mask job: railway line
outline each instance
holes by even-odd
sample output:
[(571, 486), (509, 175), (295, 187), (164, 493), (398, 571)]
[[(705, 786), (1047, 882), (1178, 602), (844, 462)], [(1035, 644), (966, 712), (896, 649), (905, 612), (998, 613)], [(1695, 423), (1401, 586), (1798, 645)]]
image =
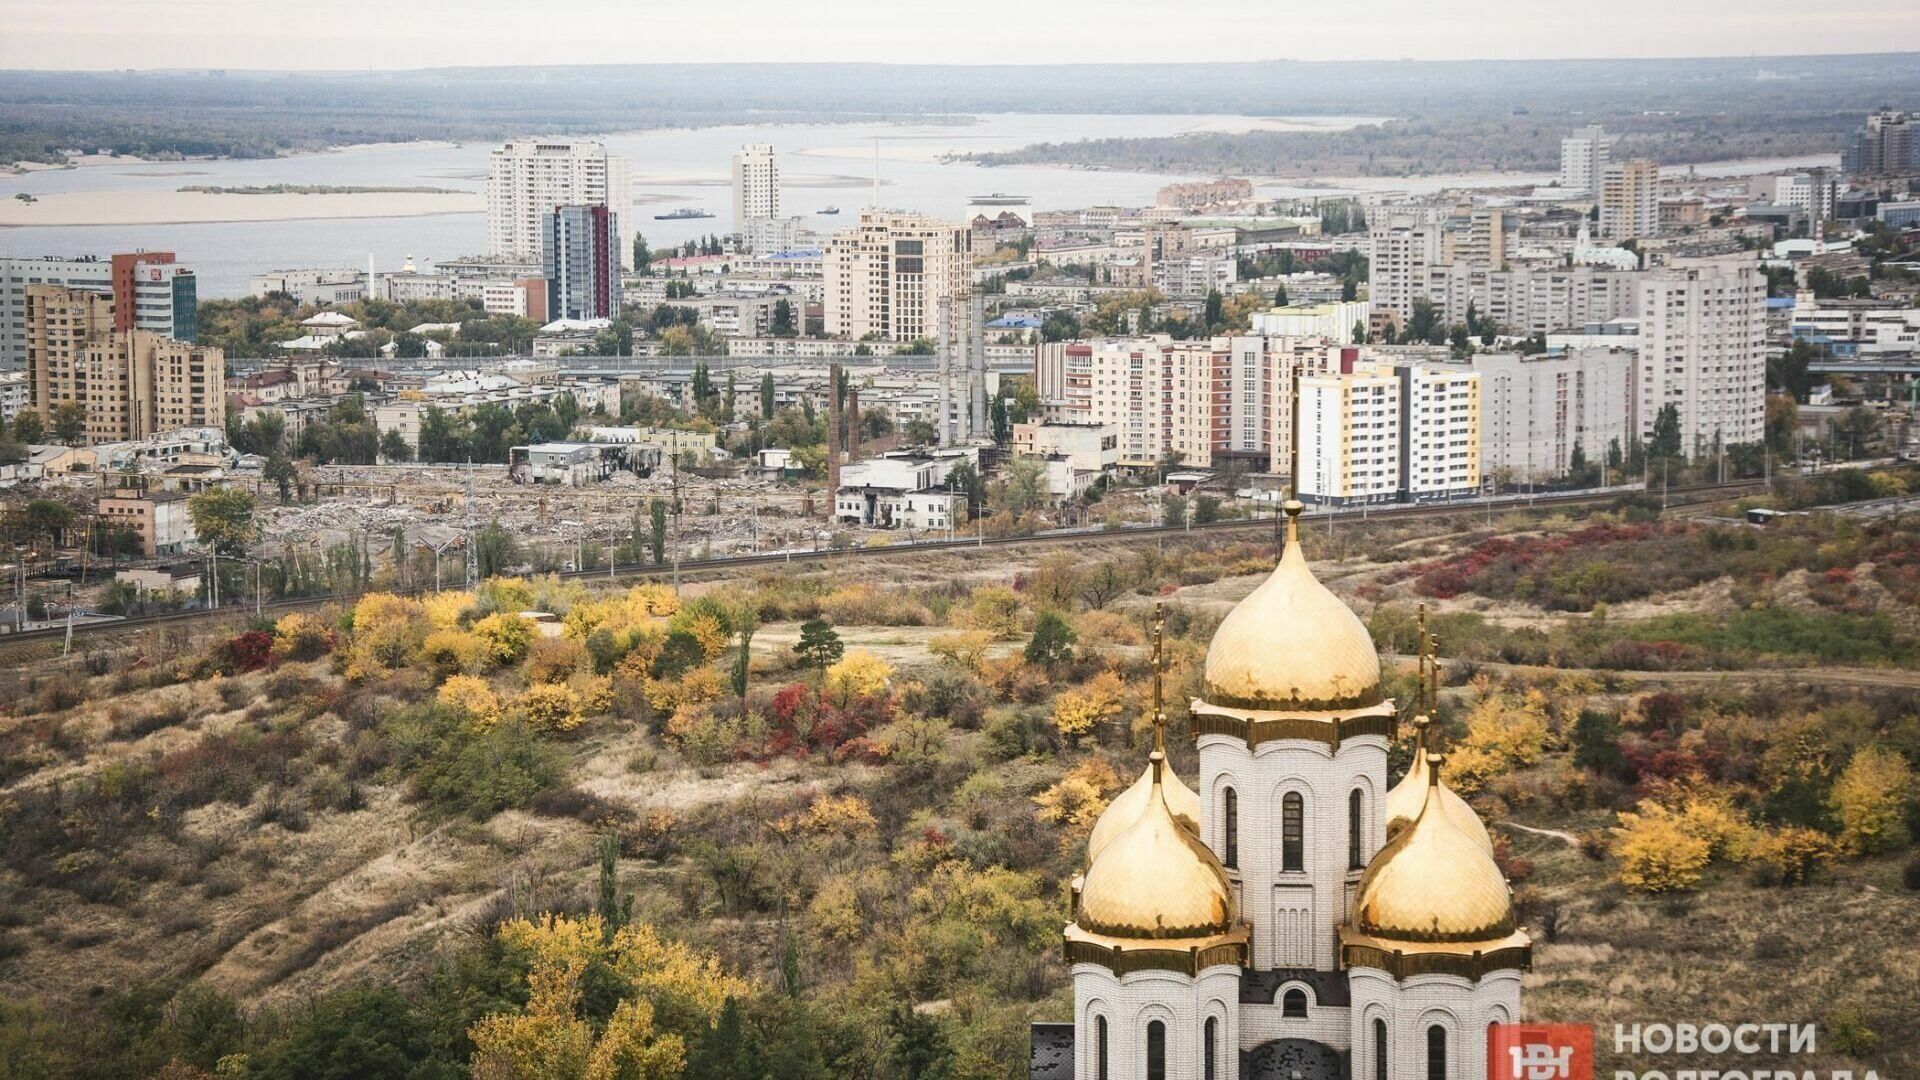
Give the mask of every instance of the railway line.
[[(1276, 517), (1264, 516), (1178, 526), (1140, 526), (1120, 529), (1092, 528), (1060, 529), (1023, 536), (920, 540), (877, 547), (778, 551), (681, 561), (676, 564), (631, 563), (604, 569), (560, 571), (561, 578), (618, 580), (660, 577), (667, 574), (693, 575), (773, 565), (818, 564), (998, 548), (1068, 544), (1076, 542), (1126, 542), (1254, 531), (1275, 531)], [(1604, 506), (1642, 492), (1635, 487), (1533, 495), (1521, 494), (1471, 501), (1394, 505), (1304, 514), (1303, 527), (1358, 525), (1380, 520), (1464, 517), (1501, 511)], [(256, 605), (248, 602), (75, 625), (70, 630), (75, 638), (185, 623), (228, 615), (276, 615), (320, 606), (342, 598), (330, 595), (280, 599)], [(1765, 481), (1755, 479), (1668, 489), (1664, 497), (1669, 508), (1720, 500), (1763, 490)], [(63, 640), (69, 630), (63, 625), (0, 636), (0, 646)], [(432, 589), (402, 590), (416, 596)]]

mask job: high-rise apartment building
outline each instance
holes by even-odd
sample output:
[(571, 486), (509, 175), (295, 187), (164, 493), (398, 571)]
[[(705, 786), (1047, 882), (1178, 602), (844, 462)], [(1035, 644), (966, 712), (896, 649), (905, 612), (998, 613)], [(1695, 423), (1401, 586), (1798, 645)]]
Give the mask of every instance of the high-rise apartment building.
[[(590, 140), (553, 139), (507, 142), (491, 152), (487, 188), (488, 255), (536, 263), (543, 258), (542, 240), (547, 216), (558, 206), (601, 205), (613, 212), (617, 221), (624, 222), (631, 208), (630, 167), (626, 158), (608, 153), (603, 143)], [(621, 265), (630, 263), (630, 233), (620, 232), (616, 244)]]
[(551, 319), (610, 319), (619, 316), (621, 304), (621, 250), (619, 242), (619, 215), (603, 204), (556, 206), (543, 216), (542, 231), (543, 274), (546, 287), (546, 316)]
[(1639, 302), (1640, 340), (1634, 421), (1643, 440), (1650, 440), (1662, 409), (1671, 404), (1677, 410), (1681, 436), (1680, 452), (1689, 457), (1710, 454), (1725, 445), (1759, 442), (1764, 438), (1766, 355), (1765, 278), (1753, 262), (1704, 260), (1677, 264), (1642, 276)]
[(1657, 235), (1660, 228), (1659, 199), (1660, 183), (1658, 163), (1642, 158), (1607, 165), (1603, 172), (1600, 194), (1600, 231), (1603, 236), (1616, 239), (1629, 239)]
[(1561, 141), (1561, 160), (1559, 184), (1563, 189), (1598, 195), (1605, 168), (1610, 163), (1614, 137), (1597, 125), (1577, 129)]
[(1443, 263), (1443, 227), (1437, 219), (1397, 220), (1377, 211), (1370, 226), (1371, 247), (1369, 300), (1373, 313), (1390, 315), (1397, 324), (1404, 326), (1411, 319), (1414, 300), (1419, 297), (1430, 268)]
[(1847, 142), (1842, 156), (1842, 171), (1849, 175), (1864, 176), (1884, 176), (1920, 171), (1920, 140), (1915, 140), (1913, 119), (1908, 113), (1892, 110), (1882, 110), (1868, 116), (1865, 126), (1854, 133)]
[(770, 144), (753, 144), (744, 146), (733, 156), (731, 169), (734, 200), (734, 233), (744, 235), (748, 230), (748, 222), (754, 219), (771, 219), (779, 216), (778, 166), (774, 150)]
[(856, 228), (834, 235), (827, 248), (824, 263), (824, 322), (826, 334), (849, 338), (874, 337), (899, 342), (934, 339), (939, 335), (941, 302), (948, 300), (953, 319), (962, 317), (972, 288), (971, 229), (918, 214), (879, 210), (863, 210)]
[(117, 327), (126, 330), (141, 330), (189, 342), (197, 336), (197, 281), (191, 270), (176, 262), (173, 253), (157, 252), (116, 253), (109, 258), (0, 258), (0, 370), (17, 369), (26, 361), (25, 293), (31, 285), (46, 284), (103, 293), (113, 297)]
[(86, 412), (85, 438), (91, 443), (129, 440), (187, 427), (224, 425), (224, 357), (221, 350), (177, 341), (149, 331), (115, 329), (116, 306), (109, 295), (41, 283), (26, 289), (27, 378), (32, 407), (46, 418), (56, 406), (77, 402)]
[(1473, 372), (1406, 362), (1344, 362), (1340, 371), (1303, 375), (1299, 381), (1300, 469), (1298, 488), (1302, 496), (1337, 505), (1403, 501), (1472, 494), (1480, 486), (1480, 374)]
[(1634, 350), (1615, 347), (1581, 347), (1546, 353), (1477, 353), (1461, 365), (1480, 374), (1482, 468), (1511, 482), (1545, 481), (1563, 476), (1571, 469), (1576, 448), (1590, 462), (1603, 462), (1611, 449), (1624, 453), (1634, 439), (1633, 406)]

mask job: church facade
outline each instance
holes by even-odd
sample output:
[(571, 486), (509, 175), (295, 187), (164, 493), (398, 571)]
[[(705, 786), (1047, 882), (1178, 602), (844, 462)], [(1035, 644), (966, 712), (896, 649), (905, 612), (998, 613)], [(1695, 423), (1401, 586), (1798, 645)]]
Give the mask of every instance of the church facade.
[(1298, 503), (1289, 503), (1288, 541), (1276, 571), (1225, 619), (1208, 648), (1203, 695), (1190, 706), (1200, 774), (1191, 789), (1167, 766), (1161, 714), (1146, 770), (1105, 810), (1089, 839), (1086, 872), (1073, 883), (1073, 920), (1063, 935), (1076, 997), (1073, 1023), (1034, 1026), (1029, 1075), (1040, 1080), (1473, 1080), (1486, 1075), (1487, 1027), (1520, 1020), (1520, 987), (1531, 953), (1484, 825), (1466, 803), (1440, 782), (1441, 761), (1429, 754), (1420, 717), (1413, 768), (1390, 790), (1387, 749), (1399, 730), (1395, 707), (1384, 695), (1377, 649), (1360, 619), (1312, 575), (1297, 538)]

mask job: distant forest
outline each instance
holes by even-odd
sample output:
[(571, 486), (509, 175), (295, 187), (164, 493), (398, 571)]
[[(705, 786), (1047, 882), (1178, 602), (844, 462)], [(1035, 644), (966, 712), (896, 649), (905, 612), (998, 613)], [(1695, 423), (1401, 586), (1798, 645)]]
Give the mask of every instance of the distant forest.
[(1884, 104), (1920, 106), (1920, 54), (1702, 60), (1302, 62), (1080, 66), (1067, 78), (1059, 66), (744, 65), (724, 64), (430, 69), (374, 73), (158, 72), (0, 72), (0, 160), (56, 161), (72, 148), (155, 156), (266, 156), (333, 145), (418, 139), (491, 140), (517, 135), (610, 132), (671, 125), (861, 120), (1013, 112), (1391, 116), (1401, 123), (1355, 135), (1196, 137), (1137, 147), (1078, 144), (1073, 152), (1024, 150), (1008, 160), (1071, 160), (1093, 164), (1163, 160), (1170, 169), (1256, 169), (1263, 162), (1321, 155), (1333, 160), (1388, 159), (1381, 169), (1487, 163), (1538, 166), (1561, 126), (1599, 117), (1630, 132), (1671, 161), (1832, 149), (1866, 110)]

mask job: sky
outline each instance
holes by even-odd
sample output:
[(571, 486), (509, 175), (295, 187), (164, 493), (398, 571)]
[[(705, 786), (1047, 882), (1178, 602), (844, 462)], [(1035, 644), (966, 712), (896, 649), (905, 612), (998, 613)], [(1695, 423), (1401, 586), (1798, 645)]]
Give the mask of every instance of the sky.
[(288, 70), (349, 70), (574, 63), (868, 61), (911, 63), (1023, 63), (1245, 60), (1492, 59), (1707, 56), (1920, 51), (1920, 4), (1913, 0), (1457, 0), (1379, 0), (1341, 4), (1315, 0), (917, 0), (724, 0), (719, 5), (676, 0), (12, 0), (0, 0), (0, 68), (76, 69), (209, 67)]

